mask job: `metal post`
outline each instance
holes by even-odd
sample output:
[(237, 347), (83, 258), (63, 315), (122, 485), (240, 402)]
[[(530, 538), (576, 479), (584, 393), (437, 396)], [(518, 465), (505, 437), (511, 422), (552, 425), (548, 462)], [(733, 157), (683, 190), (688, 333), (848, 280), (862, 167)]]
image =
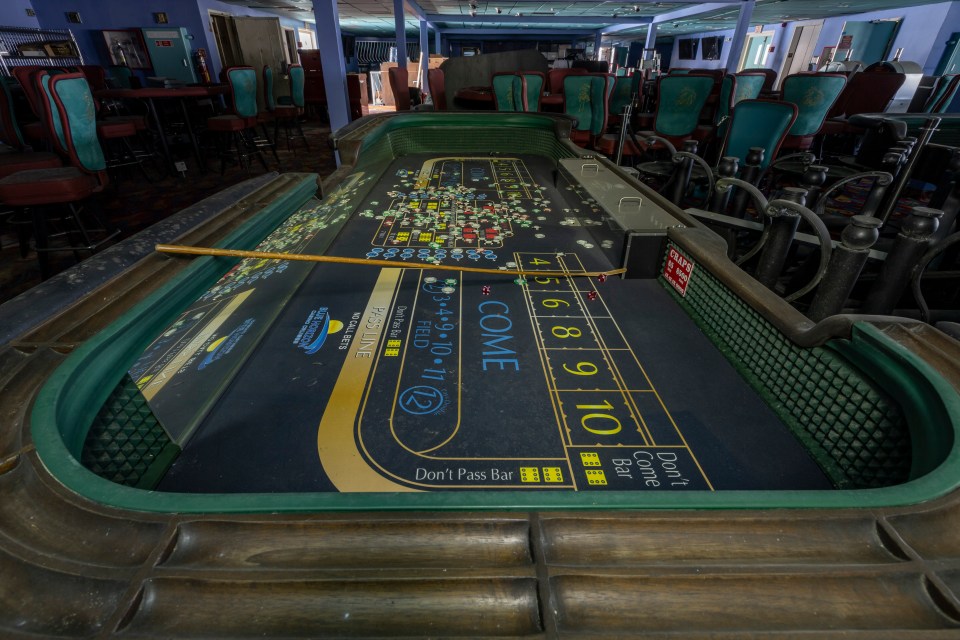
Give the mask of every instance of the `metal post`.
[[(782, 271), (800, 220), (800, 215), (793, 209), (768, 207), (767, 213), (771, 218), (769, 234), (762, 251), (755, 274), (755, 279), (769, 289), (773, 290)], [(786, 187), (782, 199), (792, 201), (801, 205), (805, 205), (806, 193), (804, 189), (796, 187)]]
[(319, 52), (323, 63), (323, 78), (331, 131), (335, 131), (350, 123), (350, 114), (345, 65), (337, 7), (337, 0), (314, 0), (313, 7), (316, 23)]
[(841, 243), (835, 247), (826, 272), (806, 314), (811, 320), (818, 321), (841, 312), (868, 258), (870, 249), (879, 237), (880, 220), (866, 215), (858, 215), (851, 217), (851, 223), (844, 228), (841, 237)]
[(394, 0), (395, 35), (397, 54), (397, 63), (399, 67), (405, 68), (409, 59), (407, 54), (406, 43), (404, 4), (403, 0)]
[(910, 216), (904, 220), (893, 247), (885, 260), (878, 278), (874, 284), (863, 306), (863, 312), (870, 314), (888, 314), (892, 312), (909, 283), (912, 270), (929, 246), (931, 238), (937, 230), (942, 211), (923, 207), (914, 207)]
[(807, 201), (812, 209), (814, 209), (822, 187), (826, 180), (829, 167), (818, 165), (809, 165), (804, 172), (801, 178), (801, 184), (807, 191)]
[[(753, 185), (760, 176), (760, 164), (763, 162), (765, 150), (761, 147), (751, 147), (748, 152), (745, 164), (742, 171), (741, 179)], [(744, 217), (749, 197), (746, 191), (738, 188), (733, 198), (731, 215), (741, 218)]]
[[(692, 172), (694, 161), (690, 158), (682, 158), (677, 169), (674, 173), (674, 178), (671, 183), (670, 198), (673, 203), (680, 206), (687, 190)], [(697, 142), (694, 140), (685, 140), (683, 150), (695, 155), (697, 148)]]
[[(709, 206), (709, 210), (718, 213), (724, 213), (727, 207), (730, 197), (731, 189), (714, 189)], [(720, 159), (717, 169), (718, 175), (722, 178), (726, 177), (731, 178), (735, 176), (739, 167), (739, 159), (732, 156), (725, 156)]]
[(620, 133), (619, 134), (616, 157), (616, 164), (621, 166), (624, 145), (630, 121), (632, 110), (632, 103), (628, 103), (624, 108), (622, 116)]
[(429, 64), (429, 38), (428, 25), (426, 21), (421, 20), (419, 24), (420, 28), (420, 75), (419, 90), (421, 94), (428, 93), (427, 71)]
[(895, 210), (898, 199), (909, 178), (909, 175), (915, 163), (939, 126), (941, 119), (937, 117), (930, 117), (925, 122), (920, 138), (912, 148), (909, 160), (908, 160), (898, 176), (895, 184), (886, 203), (882, 216), (882, 220), (886, 222)]

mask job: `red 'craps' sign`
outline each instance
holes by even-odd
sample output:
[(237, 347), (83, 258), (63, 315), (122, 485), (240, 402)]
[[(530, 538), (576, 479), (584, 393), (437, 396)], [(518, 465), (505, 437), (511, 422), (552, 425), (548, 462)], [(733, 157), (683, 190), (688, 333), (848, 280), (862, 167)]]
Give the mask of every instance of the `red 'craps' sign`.
[(670, 248), (663, 272), (664, 277), (679, 293), (684, 297), (694, 265), (691, 261), (687, 259), (674, 248)]

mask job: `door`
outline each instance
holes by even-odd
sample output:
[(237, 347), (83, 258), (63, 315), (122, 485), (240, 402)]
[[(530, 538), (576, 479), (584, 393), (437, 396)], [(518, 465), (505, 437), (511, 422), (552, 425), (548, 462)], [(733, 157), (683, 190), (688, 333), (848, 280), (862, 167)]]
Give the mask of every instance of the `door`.
[(796, 26), (790, 46), (786, 54), (782, 67), (778, 76), (778, 86), (781, 79), (789, 75), (807, 71), (812, 58), (816, 55), (815, 49), (823, 23), (822, 21), (810, 24), (800, 24)]
[(226, 14), (209, 11), (210, 21), (214, 34), (222, 69), (234, 66), (242, 65), (242, 59), (237, 36), (233, 23), (232, 17)]
[(766, 68), (766, 63), (769, 52), (769, 48), (772, 43), (774, 32), (748, 33), (744, 46), (739, 67), (740, 70), (759, 68)]
[(142, 29), (144, 40), (151, 57), (155, 76), (175, 79), (185, 83), (193, 83), (197, 81), (191, 58), (191, 49), (185, 28), (165, 28), (163, 29)]
[(838, 61), (847, 60), (847, 50), (853, 51), (849, 55), (849, 59), (862, 62), (865, 66), (880, 61), (887, 59), (895, 36), (900, 24), (900, 20), (875, 20), (871, 21), (849, 21), (845, 23), (837, 51), (834, 59)]
[[(259, 83), (263, 66), (270, 65), (274, 72), (276, 96), (289, 95), (289, 84), (281, 80), (281, 72), (286, 69), (286, 42), (278, 18), (254, 17), (233, 17), (233, 22), (238, 38), (243, 64), (255, 68)], [(264, 110), (263, 95), (262, 90), (257, 90), (258, 110)]]

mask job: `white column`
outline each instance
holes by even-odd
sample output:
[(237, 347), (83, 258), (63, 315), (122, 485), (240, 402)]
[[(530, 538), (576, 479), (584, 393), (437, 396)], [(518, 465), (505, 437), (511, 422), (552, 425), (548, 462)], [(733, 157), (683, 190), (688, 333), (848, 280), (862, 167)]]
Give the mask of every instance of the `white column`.
[(740, 10), (737, 23), (731, 44), (729, 48), (727, 61), (726, 70), (731, 73), (737, 72), (739, 63), (745, 42), (755, 4), (755, 0), (743, 0), (740, 5)]
[(314, 0), (313, 8), (316, 21), (317, 43), (323, 64), (323, 74), (331, 131), (335, 131), (350, 122), (349, 107), (345, 65), (337, 7), (337, 0)]

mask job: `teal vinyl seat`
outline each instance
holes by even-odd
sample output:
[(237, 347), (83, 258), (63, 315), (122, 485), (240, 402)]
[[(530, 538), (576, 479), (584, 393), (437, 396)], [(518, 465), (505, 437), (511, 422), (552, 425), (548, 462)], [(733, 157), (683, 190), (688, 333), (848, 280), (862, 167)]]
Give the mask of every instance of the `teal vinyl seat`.
[(735, 79), (735, 89), (732, 103), (734, 106), (742, 100), (759, 98), (763, 90), (768, 78), (768, 74), (758, 71), (745, 71), (732, 74)]
[[(787, 102), (755, 99), (742, 101), (733, 108), (719, 157), (737, 157), (741, 170), (745, 165), (745, 161), (751, 148), (763, 148), (763, 159), (759, 166), (761, 171), (765, 170), (780, 151), (788, 132), (795, 122), (798, 109), (794, 104)], [(637, 167), (642, 177), (662, 182), (670, 178), (679, 166), (670, 160), (644, 163)], [(699, 183), (705, 182), (707, 177), (700, 165), (694, 164), (690, 180)]]
[(512, 112), (525, 110), (525, 99), (526, 90), (524, 77), (513, 72), (499, 72), (492, 75), (491, 80), (491, 86), (493, 93), (495, 110), (500, 111), (508, 111)]
[(301, 64), (293, 64), (288, 67), (289, 89), (289, 95), (282, 98), (289, 98), (289, 105), (285, 99), (278, 99), (274, 112), (274, 141), (279, 141), (279, 128), (283, 127), (288, 150), (292, 150), (291, 145), (291, 140), (298, 138), (302, 141), (305, 149), (309, 151), (309, 145), (300, 121), (305, 109), (305, 73)]
[(827, 116), (848, 81), (846, 75), (837, 73), (811, 73), (790, 75), (784, 79), (781, 88), (781, 100), (795, 104), (798, 109), (798, 115), (783, 145), (785, 149), (798, 150), (805, 150), (811, 147), (815, 138), (822, 128)]
[(543, 73), (530, 71), (519, 71), (517, 72), (497, 72), (491, 78), (491, 87), (493, 92), (495, 109), (499, 111), (539, 111), (541, 106), (541, 100), (547, 78)]
[(613, 77), (606, 74), (584, 74), (580, 75), (569, 75), (564, 78), (563, 92), (564, 98), (564, 113), (575, 118), (576, 122), (571, 133), (571, 141), (582, 147), (591, 147), (599, 140), (606, 128), (609, 99), (613, 84)]
[[(695, 136), (702, 111), (714, 87), (715, 78), (711, 76), (688, 74), (661, 76), (658, 81), (657, 104), (653, 125), (655, 134), (668, 140), (675, 145), (679, 145), (685, 140)], [(642, 155), (650, 146), (646, 138), (638, 135), (636, 142), (628, 139), (624, 146), (623, 154), (629, 156)], [(617, 134), (606, 134), (597, 144), (597, 150), (609, 156), (614, 155), (618, 138)]]
[(927, 101), (924, 106), (924, 112), (933, 114), (942, 113), (946, 113), (952, 103), (960, 91), (960, 74), (954, 74), (941, 76), (937, 82), (936, 87)]
[[(69, 166), (24, 170), (0, 178), (0, 201), (18, 210), (23, 222), (29, 222), (33, 228), (41, 276), (49, 277), (49, 251), (93, 251), (119, 232), (107, 232), (92, 207), (82, 208), (78, 205), (104, 189), (109, 182), (106, 161), (98, 139), (94, 101), (86, 79), (82, 73), (50, 75), (42, 71), (32, 74), (46, 136), (67, 161)], [(72, 226), (62, 231), (82, 238), (82, 244), (51, 248), (48, 227), (49, 222), (68, 223)], [(57, 216), (53, 211), (53, 205), (65, 205), (66, 214)], [(92, 218), (98, 228), (89, 228), (82, 217)], [(92, 235), (104, 231), (100, 240), (95, 241)]]
[(5, 144), (9, 146), (12, 152), (0, 154), (0, 178), (23, 170), (51, 168), (58, 167), (62, 164), (59, 156), (55, 153), (31, 151), (22, 133), (14, 107), (13, 98), (5, 77), (0, 77), (0, 139)]
[(254, 130), (259, 122), (259, 109), (257, 99), (257, 72), (250, 66), (237, 66), (224, 70), (223, 76), (230, 88), (229, 94), (231, 101), (231, 113), (207, 118), (207, 129), (220, 135), (219, 154), (221, 161), (221, 175), (224, 171), (227, 157), (235, 154), (241, 166), (249, 167), (249, 158), (256, 154), (266, 171), (267, 165), (266, 160), (255, 141)]

